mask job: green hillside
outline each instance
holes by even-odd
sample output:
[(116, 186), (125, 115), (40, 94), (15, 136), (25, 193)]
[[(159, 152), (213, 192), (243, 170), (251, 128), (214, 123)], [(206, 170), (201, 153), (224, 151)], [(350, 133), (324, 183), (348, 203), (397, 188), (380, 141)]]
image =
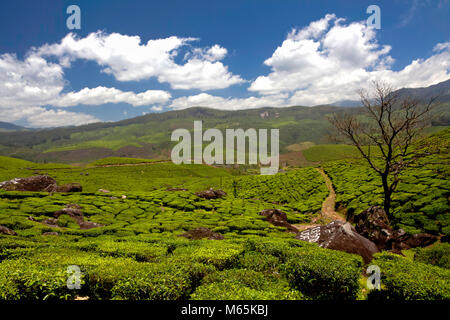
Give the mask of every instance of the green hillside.
[[(191, 108), (179, 111), (172, 111), (159, 114), (151, 114), (131, 119), (110, 123), (97, 123), (83, 126), (37, 130), (32, 132), (20, 131), (0, 133), (0, 155), (11, 156), (38, 162), (87, 163), (107, 157), (131, 157), (153, 159), (168, 159), (170, 155), (170, 150), (176, 144), (170, 140), (172, 131), (178, 128), (184, 128), (192, 131), (194, 120), (203, 120), (203, 130), (210, 128), (217, 128), (223, 131), (227, 128), (239, 129), (258, 128), (268, 129), (275, 128), (280, 129), (280, 152), (286, 153), (291, 151), (289, 146), (307, 143), (312, 144), (327, 144), (334, 143), (329, 134), (330, 125), (327, 119), (332, 113), (347, 112), (360, 113), (360, 108), (343, 108), (328, 106), (306, 107), (297, 106), (286, 108), (268, 108), (237, 111), (223, 111), (205, 108)], [(448, 108), (449, 104), (438, 107), (435, 111), (435, 116), (429, 133), (444, 128), (450, 124)], [(325, 159), (318, 154), (333, 153), (332, 146), (314, 148), (306, 153), (305, 157), (320, 161)], [(328, 151), (320, 151), (321, 148), (332, 148)], [(350, 154), (355, 154), (349, 149)]]
[[(324, 179), (315, 168), (297, 168), (270, 176), (244, 175), (238, 170), (199, 165), (176, 165), (172, 163), (132, 158), (107, 158), (82, 166), (54, 164), (41, 164), (1, 156), (0, 180), (46, 173), (61, 183), (78, 182), (84, 187), (82, 193), (60, 193), (0, 191), (0, 225), (13, 229), (18, 236), (0, 235), (0, 299), (71, 299), (86, 295), (90, 300), (121, 299), (410, 299), (450, 299), (450, 279), (447, 243), (439, 243), (430, 248), (404, 250), (405, 258), (385, 252), (376, 255), (372, 263), (383, 267), (382, 291), (367, 291), (361, 256), (321, 248), (316, 245), (294, 239), (295, 234), (286, 232), (285, 227), (275, 227), (257, 212), (274, 207), (285, 212), (289, 223), (303, 225), (316, 221), (328, 192)], [(427, 232), (442, 236), (450, 236), (448, 161), (449, 129), (428, 138), (433, 145), (439, 145), (440, 153), (423, 158), (417, 167), (404, 172), (401, 184), (393, 202), (395, 225), (403, 228), (409, 233)], [(335, 145), (309, 146), (307, 157), (319, 162), (331, 179), (337, 194), (337, 205), (348, 214), (357, 214), (371, 205), (380, 204), (381, 192), (378, 181), (364, 162), (354, 156), (352, 147)], [(45, 222), (68, 203), (80, 206), (86, 220), (101, 226), (84, 230), (67, 215), (60, 216), (56, 227)], [(224, 240), (189, 240), (179, 235), (198, 227), (207, 228), (222, 235)], [(83, 276), (81, 290), (69, 290), (66, 286), (68, 265), (80, 265)], [(199, 197), (194, 193), (211, 187), (223, 189), (227, 194), (221, 198), (208, 200)], [(57, 232), (58, 236), (48, 236), (48, 232)]]

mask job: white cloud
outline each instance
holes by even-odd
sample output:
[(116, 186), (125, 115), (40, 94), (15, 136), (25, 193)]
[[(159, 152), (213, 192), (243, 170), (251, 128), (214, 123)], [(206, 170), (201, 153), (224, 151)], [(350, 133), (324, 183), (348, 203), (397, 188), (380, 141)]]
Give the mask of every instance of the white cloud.
[(96, 117), (88, 114), (71, 112), (65, 110), (57, 109), (57, 110), (34, 106), (29, 106), (21, 108), (7, 108), (0, 106), (0, 117), (2, 121), (13, 122), (22, 119), (26, 119), (28, 126), (35, 127), (45, 127), (68, 126), (81, 125), (96, 122), (101, 122)]
[[(100, 87), (92, 88), (85, 88), (77, 92), (62, 93), (66, 82), (62, 65), (46, 61), (43, 57), (39, 56), (36, 51), (32, 51), (23, 60), (19, 60), (15, 55), (9, 54), (0, 55), (0, 120), (13, 122), (24, 118), (32, 126), (43, 126), (47, 124), (52, 126), (63, 125), (75, 125), (99, 121), (96, 117), (85, 114), (65, 111), (60, 110), (56, 111), (43, 108), (43, 106), (69, 107), (83, 104), (88, 105), (98, 105), (106, 103), (127, 103), (135, 106), (139, 106), (166, 103), (170, 100), (171, 96), (168, 92), (160, 90), (149, 90), (140, 93), (126, 92), (113, 88)], [(67, 67), (67, 60), (63, 64)]]
[(163, 110), (163, 107), (161, 106), (154, 106), (150, 109), (153, 111), (159, 112)]
[(281, 107), (286, 105), (287, 94), (269, 95), (263, 97), (235, 98), (225, 98), (218, 96), (214, 96), (206, 93), (202, 93), (197, 95), (181, 97), (173, 100), (169, 107), (169, 108), (177, 110), (200, 106), (203, 107), (207, 107), (215, 109), (230, 110), (237, 110), (257, 108), (271, 106)]
[(136, 81), (156, 77), (159, 82), (167, 82), (175, 89), (199, 89), (204, 90), (225, 88), (245, 81), (238, 76), (228, 72), (228, 67), (217, 61), (223, 59), (227, 52), (225, 48), (215, 45), (207, 49), (193, 49), (191, 53), (187, 55), (189, 59), (182, 65), (176, 63), (174, 59), (178, 54), (178, 50), (199, 39), (193, 38), (179, 38), (174, 36), (163, 39), (150, 40), (145, 44), (141, 44), (140, 36), (129, 36), (116, 33), (108, 34), (98, 32), (89, 34), (86, 38), (78, 38), (70, 32), (59, 44), (45, 45), (35, 51), (41, 55), (52, 55), (66, 59), (65, 63), (67, 64), (67, 58), (93, 60), (103, 67), (102, 71), (108, 74), (112, 74), (118, 81)]
[(33, 54), (28, 56), (22, 61), (12, 54), (4, 54), (0, 56), (0, 106), (6, 107), (27, 106), (33, 106), (43, 104), (52, 99), (56, 98), (64, 87), (63, 71), (60, 65), (48, 62), (43, 58)]
[(158, 103), (164, 103), (170, 100), (171, 96), (168, 92), (160, 90), (148, 90), (144, 92), (136, 94), (136, 93), (129, 91), (125, 92), (114, 88), (108, 88), (100, 86), (95, 88), (85, 88), (77, 92), (70, 92), (63, 95), (50, 104), (54, 106), (65, 107), (80, 105), (99, 105), (107, 103), (127, 103), (136, 106), (143, 106)]
[(387, 80), (395, 87), (409, 87), (428, 86), (446, 80), (450, 77), (449, 68), (450, 52), (448, 43), (439, 44), (434, 48), (435, 54), (427, 59), (421, 59), (415, 60), (401, 70), (395, 71), (390, 68), (394, 60), (389, 54), (391, 47), (387, 45), (381, 46), (376, 39), (376, 30), (371, 27), (366, 26), (365, 22), (355, 22), (346, 24), (344, 19), (338, 18), (334, 15), (326, 15), (323, 19), (313, 22), (308, 26), (299, 30), (292, 30), (284, 41), (264, 63), (271, 68), (271, 72), (266, 76), (260, 76), (250, 85), (249, 90), (263, 94), (272, 94), (286, 93), (290, 94), (289, 104), (312, 105), (331, 103), (339, 100), (358, 99), (357, 90), (374, 80)]
[(46, 127), (69, 126), (73, 126), (91, 123), (100, 121), (95, 117), (88, 114), (71, 112), (64, 110), (59, 109), (55, 110), (48, 110), (44, 108), (38, 108), (36, 113), (31, 115), (27, 119), (29, 124), (34, 127)]
[(48, 62), (44, 59), (34, 54), (27, 55), (23, 61), (11, 54), (4, 54), (0, 56), (0, 118), (2, 121), (13, 122), (22, 119), (26, 119), (29, 125), (36, 127), (59, 126), (76, 125), (100, 121), (93, 116), (81, 113), (77, 113), (60, 110), (49, 110), (40, 106), (45, 105), (50, 101), (58, 99), (60, 93), (64, 87), (65, 81), (63, 77), (63, 70), (61, 66), (57, 64)]

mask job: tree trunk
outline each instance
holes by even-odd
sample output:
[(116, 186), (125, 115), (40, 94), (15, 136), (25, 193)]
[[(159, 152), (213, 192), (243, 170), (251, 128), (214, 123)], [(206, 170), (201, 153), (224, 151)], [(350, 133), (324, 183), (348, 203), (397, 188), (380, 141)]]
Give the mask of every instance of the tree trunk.
[(384, 194), (384, 209), (388, 218), (391, 220), (391, 214), (390, 210), (391, 204), (391, 192), (389, 188), (387, 175), (382, 175), (382, 182)]

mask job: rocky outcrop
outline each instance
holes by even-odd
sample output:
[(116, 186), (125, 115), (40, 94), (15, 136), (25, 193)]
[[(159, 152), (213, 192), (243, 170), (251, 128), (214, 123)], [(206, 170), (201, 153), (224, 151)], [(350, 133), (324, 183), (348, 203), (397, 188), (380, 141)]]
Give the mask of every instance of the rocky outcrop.
[(18, 234), (13, 230), (4, 226), (0, 225), (0, 234), (11, 235), (15, 236)]
[(11, 180), (2, 182), (0, 184), (0, 189), (8, 191), (33, 191), (35, 192), (44, 191), (53, 185), (56, 185), (56, 180), (55, 180), (49, 176), (45, 175), (38, 175), (34, 176), (25, 178), (15, 178)]
[(285, 227), (287, 228), (287, 231), (297, 233), (298, 229), (293, 226), (289, 223), (287, 221), (287, 214), (282, 211), (278, 209), (265, 209), (258, 213), (258, 214), (266, 217), (267, 221), (276, 226)]
[(375, 253), (379, 252), (379, 250), (373, 242), (357, 233), (354, 227), (350, 223), (336, 220), (326, 225), (310, 228), (297, 234), (296, 239), (316, 243), (321, 247), (360, 255), (366, 264), (371, 261)]
[(198, 197), (206, 199), (215, 199), (220, 198), (224, 196), (226, 196), (226, 194), (224, 191), (220, 190), (215, 190), (211, 188), (208, 190), (195, 193)]
[(406, 234), (404, 230), (401, 229), (395, 230), (390, 226), (388, 218), (384, 209), (378, 206), (372, 206), (358, 215), (354, 216), (353, 220), (355, 224), (355, 228), (358, 233), (367, 238), (376, 244), (379, 250), (390, 250), (399, 253), (403, 250), (416, 247), (422, 247), (427, 246), (437, 241), (438, 237), (430, 234), (423, 233), (411, 235)]
[(71, 183), (63, 185), (57, 186), (56, 180), (47, 175), (38, 175), (25, 178), (15, 178), (11, 180), (2, 182), (0, 184), (0, 189), (7, 191), (21, 191), (44, 192), (82, 192), (82, 186), (77, 183)]
[(207, 228), (203, 227), (199, 227), (199, 228), (194, 229), (180, 235), (179, 236), (187, 238), (193, 240), (204, 239), (206, 238), (212, 240), (220, 240), (224, 239), (224, 236), (218, 233), (214, 232)]
[(387, 248), (391, 248), (394, 237), (393, 231), (389, 224), (389, 220), (384, 209), (378, 206), (372, 206), (358, 215), (354, 216), (353, 221), (355, 224), (355, 228), (358, 233), (367, 238), (376, 244), (379, 250), (386, 250)]

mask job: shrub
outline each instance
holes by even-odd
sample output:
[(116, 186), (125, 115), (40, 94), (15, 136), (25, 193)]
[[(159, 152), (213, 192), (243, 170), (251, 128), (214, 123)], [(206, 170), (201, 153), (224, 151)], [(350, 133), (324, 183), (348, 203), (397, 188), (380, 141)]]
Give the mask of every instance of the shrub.
[(318, 299), (334, 299), (338, 300), (347, 299), (356, 299), (360, 289), (359, 280), (362, 269), (362, 258), (358, 256), (328, 249), (305, 247), (306, 248), (292, 249), (292, 253), (283, 267), (283, 272), (289, 281), (292, 287), (313, 298)]
[(389, 253), (380, 253), (375, 255), (375, 259), (371, 263), (379, 266), (381, 271), (381, 291), (372, 290), (369, 294), (369, 299), (409, 300), (446, 300), (450, 299), (450, 270), (445, 269), (438, 267), (411, 260), (400, 256)]
[(450, 243), (439, 243), (434, 245), (430, 248), (420, 248), (416, 250), (414, 257), (414, 261), (416, 261), (438, 266), (443, 268), (450, 269)]
[(191, 296), (191, 299), (198, 300), (268, 300), (266, 299), (275, 300), (298, 299), (304, 298), (300, 292), (290, 289), (287, 281), (275, 276), (244, 269), (232, 269), (230, 270), (215, 272), (208, 275), (203, 279), (202, 283)]

